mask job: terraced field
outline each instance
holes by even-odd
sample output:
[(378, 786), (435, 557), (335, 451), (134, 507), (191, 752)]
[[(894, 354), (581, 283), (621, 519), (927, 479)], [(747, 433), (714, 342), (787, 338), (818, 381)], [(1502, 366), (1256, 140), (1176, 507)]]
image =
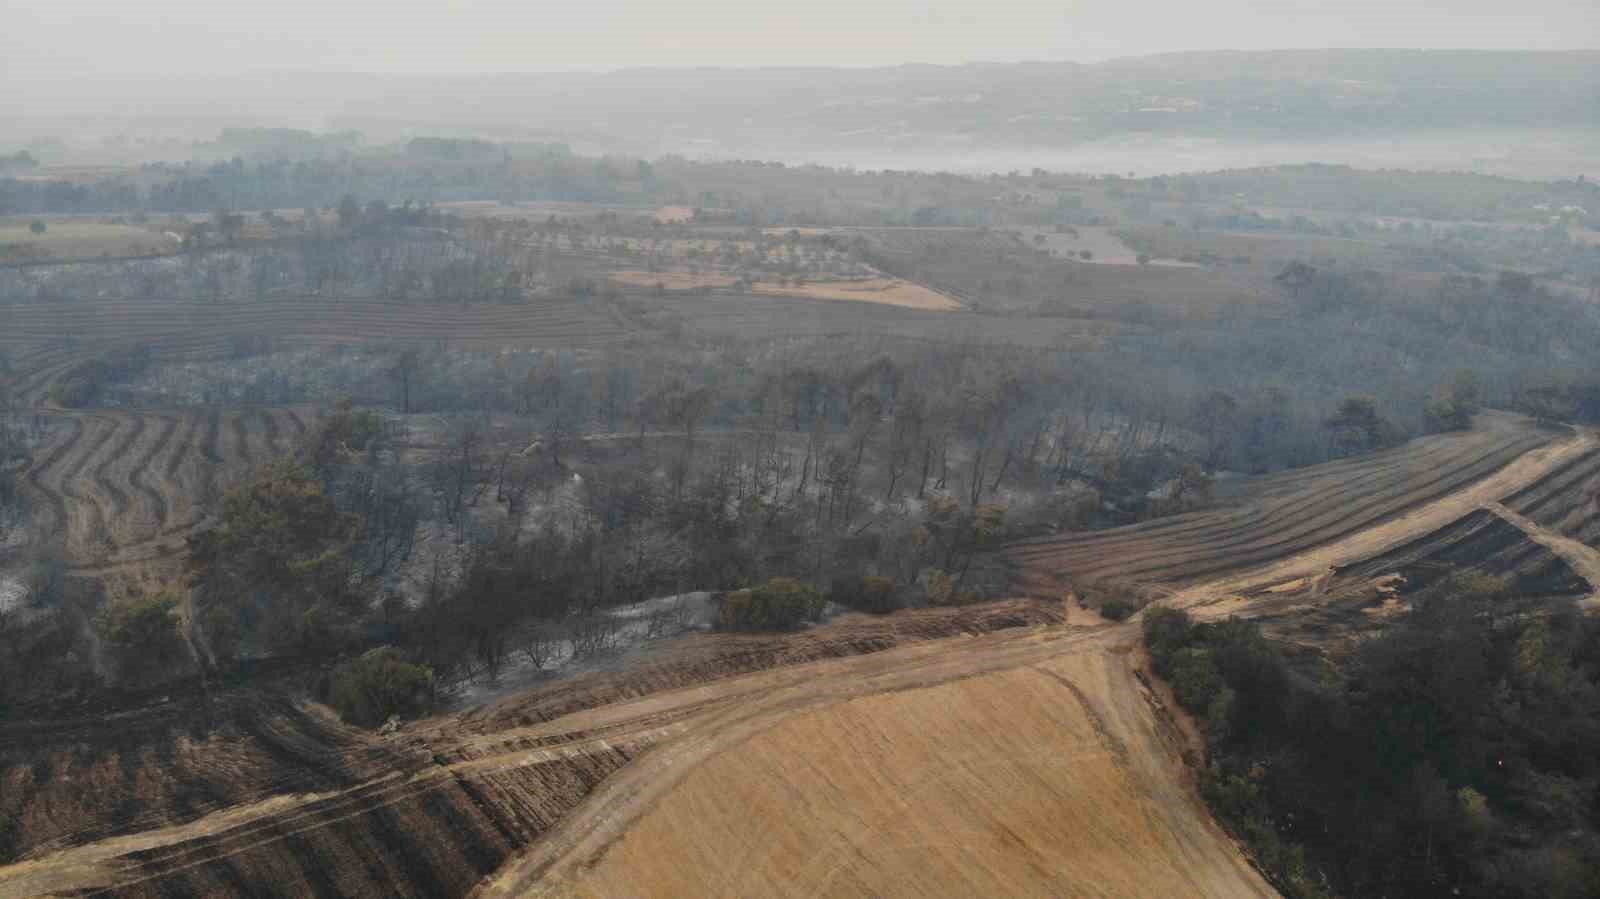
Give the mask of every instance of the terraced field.
[(295, 440), (307, 430), (313, 414), (308, 409), (209, 409), (156, 411), (97, 410), (93, 412), (54, 412), (51, 439), (24, 478), (35, 499), (34, 535), (43, 541), (59, 536), (78, 573), (104, 572), (173, 559), (183, 545), (182, 537), (200, 521), (205, 509), (224, 491), (247, 475), (256, 464), (288, 454)]
[(36, 512), (33, 539), (63, 546), (73, 570), (80, 575), (145, 577), (165, 573), (207, 504), (260, 463), (286, 454), (309, 425), (313, 412), (303, 408), (60, 409), (49, 406), (50, 387), (78, 365), (135, 347), (144, 347), (159, 361), (224, 357), (235, 337), (267, 335), (281, 345), (318, 346), (386, 340), (436, 343), (479, 349), (507, 346), (595, 347), (623, 339), (628, 331), (604, 309), (571, 302), (515, 306), (440, 306), (317, 298), (250, 303), (220, 303), (161, 300), (119, 301), (80, 300), (56, 304), (14, 304), (1, 307), (0, 347), (12, 369), (5, 382), (13, 401), (39, 409), (51, 435), (24, 479)]
[(1506, 499), (1505, 505), (1514, 512), (1532, 520), (1539, 526), (1592, 547), (1600, 547), (1600, 448), (1578, 457), (1540, 481)]
[(1085, 586), (1108, 582), (1168, 585), (1188, 583), (1287, 557), (1311, 547), (1327, 544), (1447, 495), (1484, 478), (1556, 436), (1513, 416), (1487, 413), (1471, 433), (1423, 438), (1380, 454), (1322, 465), (1225, 487), (1223, 508), (1106, 531), (1054, 536), (1016, 545), (1006, 555), (1015, 565)]

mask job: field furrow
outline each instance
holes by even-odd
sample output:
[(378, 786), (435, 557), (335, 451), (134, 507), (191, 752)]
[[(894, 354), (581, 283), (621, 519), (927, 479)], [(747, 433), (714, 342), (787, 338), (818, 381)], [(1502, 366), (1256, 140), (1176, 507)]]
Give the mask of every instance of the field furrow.
[(152, 523), (150, 534), (159, 534), (169, 523), (171, 510), (165, 492), (148, 482), (153, 472), (162, 471), (161, 464), (169, 453), (173, 439), (179, 428), (179, 419), (167, 416), (159, 416), (159, 434), (133, 462), (129, 474), (129, 481), (140, 494), (148, 512), (148, 520)]
[(1551, 436), (1504, 418), (1492, 417), (1470, 434), (1430, 438), (1366, 460), (1346, 460), (1233, 488), (1235, 508), (1085, 535), (1064, 535), (1021, 543), (1006, 552), (1012, 563), (1085, 583), (1103, 580), (1172, 584), (1213, 576), (1233, 569), (1246, 568), (1366, 529), (1489, 476), (1507, 463), (1548, 441)]

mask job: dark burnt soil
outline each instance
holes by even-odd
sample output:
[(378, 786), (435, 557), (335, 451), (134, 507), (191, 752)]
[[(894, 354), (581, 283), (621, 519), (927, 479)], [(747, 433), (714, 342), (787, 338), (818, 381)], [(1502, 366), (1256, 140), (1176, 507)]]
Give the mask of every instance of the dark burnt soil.
[(441, 897), (465, 895), (482, 879), (556, 823), (607, 776), (628, 762), (642, 746), (592, 746), (552, 759), (463, 774), (436, 768), (415, 777), (394, 776), (213, 834), (131, 854), (118, 860), (128, 866), (116, 885), (93, 894), (126, 897), (268, 896), (389, 897)]
[(240, 689), (206, 697), (196, 692), (166, 696), (122, 711), (91, 705), (70, 714), (0, 723), (0, 864), (109, 836), (189, 821), (223, 808), (285, 793), (318, 792), (352, 786), (386, 772), (417, 769), (426, 761), (380, 743), (369, 735), (307, 710), (283, 693)]
[(1506, 500), (1505, 506), (1558, 534), (1600, 548), (1600, 448), (1576, 459)]
[(1476, 572), (1506, 579), (1511, 591), (1506, 612), (1582, 595), (1591, 589), (1565, 561), (1492, 512), (1480, 508), (1424, 536), (1366, 560), (1334, 570), (1330, 578), (1297, 591), (1253, 596), (1252, 612), (1260, 618), (1268, 635), (1283, 641), (1338, 652), (1350, 648), (1363, 635), (1382, 629), (1390, 611), (1413, 595), (1457, 573)]
[(1543, 546), (1529, 539), (1520, 529), (1487, 510), (1476, 510), (1444, 528), (1360, 563), (1337, 570), (1334, 579), (1362, 581), (1395, 573), (1404, 576), (1404, 583), (1397, 585), (1399, 594), (1404, 596), (1427, 588), (1456, 573), (1471, 571), (1505, 578), (1512, 593), (1524, 595), (1577, 595), (1585, 593), (1589, 587), (1562, 559)]

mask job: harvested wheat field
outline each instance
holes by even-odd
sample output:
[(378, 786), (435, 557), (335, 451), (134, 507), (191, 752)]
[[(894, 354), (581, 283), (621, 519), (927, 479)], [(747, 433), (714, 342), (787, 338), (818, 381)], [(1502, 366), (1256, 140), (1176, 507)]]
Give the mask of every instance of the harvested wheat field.
[[(1136, 681), (1130, 656), (1109, 643), (969, 678), (937, 666), (882, 691), (787, 716), (693, 768), (594, 860), (580, 854), (558, 861), (531, 892), (583, 896), (699, 895), (703, 896), (878, 895), (1233, 896), (1274, 895), (1214, 823), (1182, 777), (1181, 737), (1163, 718), (1153, 695)], [(483, 892), (517, 891), (516, 867)], [(853, 675), (855, 666), (839, 665), (816, 674), (831, 679)]]

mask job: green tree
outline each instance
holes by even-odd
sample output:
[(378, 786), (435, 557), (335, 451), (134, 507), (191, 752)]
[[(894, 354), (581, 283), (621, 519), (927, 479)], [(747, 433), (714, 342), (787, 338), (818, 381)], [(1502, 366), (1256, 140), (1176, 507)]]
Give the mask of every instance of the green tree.
[(161, 592), (152, 595), (116, 601), (107, 606), (96, 621), (96, 628), (124, 678), (136, 681), (159, 676), (187, 657), (179, 616), (180, 598), (173, 592)]
[(793, 579), (777, 577), (760, 586), (732, 592), (723, 597), (718, 609), (717, 624), (720, 629), (745, 631), (784, 630), (794, 628), (806, 622), (819, 620), (826, 606), (826, 599), (815, 588)]
[(338, 219), (340, 228), (348, 232), (353, 230), (361, 223), (361, 206), (353, 195), (347, 194), (341, 198), (337, 211)]
[(365, 609), (365, 595), (357, 589), (360, 573), (354, 569), (350, 548), (359, 531), (358, 523), (340, 510), (310, 471), (292, 463), (279, 463), (264, 469), (252, 480), (225, 495), (218, 525), (190, 538), (190, 571), (202, 623), (216, 613), (244, 623), (244, 637), (266, 648), (319, 655), (337, 652), (353, 635), (354, 626)]
[(342, 664), (334, 673), (330, 685), (329, 702), (345, 721), (364, 727), (373, 727), (383, 723), (391, 716), (411, 716), (424, 713), (432, 706), (435, 686), (434, 673), (428, 666), (409, 663), (399, 651), (391, 647), (379, 647), (368, 651), (358, 658)]
[(1349, 396), (1342, 401), (1334, 414), (1325, 423), (1325, 428), (1329, 431), (1332, 444), (1337, 451), (1345, 455), (1371, 451), (1387, 444), (1393, 433), (1393, 428), (1378, 412), (1376, 398), (1369, 396)]
[(46, 233), (48, 229), (46, 222), (36, 219), (31, 222), (29, 228), (31, 233), (35, 235), (41, 235)]

